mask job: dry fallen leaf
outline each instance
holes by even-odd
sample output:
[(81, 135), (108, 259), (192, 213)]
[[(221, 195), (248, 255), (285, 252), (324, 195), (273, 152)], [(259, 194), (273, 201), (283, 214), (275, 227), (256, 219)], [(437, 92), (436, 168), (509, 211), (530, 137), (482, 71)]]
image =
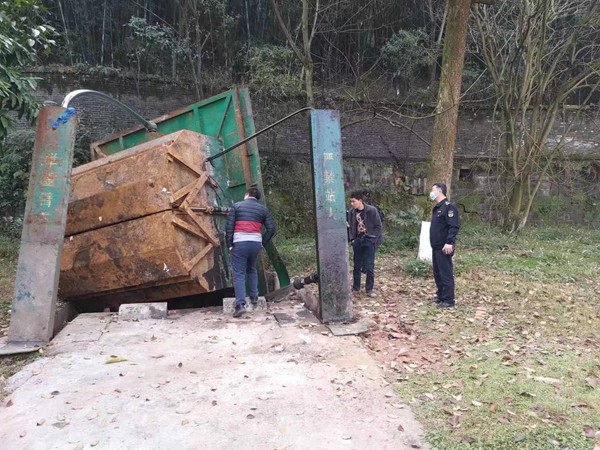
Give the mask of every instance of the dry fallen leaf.
[(589, 386), (595, 389), (598, 389), (600, 386), (600, 381), (597, 379), (593, 377), (588, 377), (590, 378), (586, 378), (586, 381)]
[(556, 385), (560, 385), (561, 381), (561, 380), (554, 378), (538, 376), (532, 378), (535, 379), (533, 380), (547, 384)]
[(110, 358), (104, 363), (106, 364), (110, 364), (122, 362), (127, 361), (128, 359), (124, 357), (115, 356)]
[(596, 432), (591, 426), (587, 425), (585, 425), (584, 428), (584, 434), (586, 438), (590, 439), (594, 439), (597, 437), (597, 433)]
[(528, 392), (521, 392), (520, 395), (527, 397), (536, 397), (536, 395), (532, 393)]
[(460, 424), (460, 416), (457, 414), (452, 414), (451, 418), (450, 419), (450, 425), (454, 428), (458, 427)]

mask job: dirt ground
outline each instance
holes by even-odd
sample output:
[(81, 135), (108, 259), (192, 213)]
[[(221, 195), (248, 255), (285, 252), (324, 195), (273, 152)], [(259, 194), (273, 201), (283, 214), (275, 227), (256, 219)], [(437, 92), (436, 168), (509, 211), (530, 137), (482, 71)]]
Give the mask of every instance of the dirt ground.
[[(6, 388), (10, 393), (0, 407), (0, 438), (4, 449), (81, 449), (85, 448), (128, 449), (242, 448), (253, 449), (394, 449), (427, 448), (422, 439), (422, 432), (409, 407), (395, 392), (359, 338), (353, 336), (335, 337), (299, 304), (287, 304), (268, 312), (257, 312), (244, 319), (234, 319), (213, 308), (172, 314), (169, 319), (125, 322), (110, 314), (82, 314), (66, 327), (50, 344), (44, 357), (37, 360), (9, 379)], [(285, 313), (290, 320), (278, 322), (272, 312)]]

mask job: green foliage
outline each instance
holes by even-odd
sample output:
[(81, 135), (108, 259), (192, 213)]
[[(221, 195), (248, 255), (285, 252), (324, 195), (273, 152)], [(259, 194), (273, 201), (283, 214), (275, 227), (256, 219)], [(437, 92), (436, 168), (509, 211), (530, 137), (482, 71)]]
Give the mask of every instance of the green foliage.
[(53, 28), (43, 24), (41, 1), (35, 0), (12, 0), (10, 1), (0, 1), (0, 140), (5, 137), (9, 128), (13, 127), (15, 114), (18, 118), (25, 117), (30, 123), (34, 121), (38, 111), (38, 105), (36, 99), (29, 93), (36, 88), (37, 79), (23, 73), (23, 67), (36, 61), (38, 48), (48, 49), (55, 42), (51, 39), (54, 34)]
[(418, 29), (411, 30), (400, 30), (389, 39), (382, 49), (382, 55), (386, 66), (393, 72), (395, 76), (404, 80), (409, 84), (414, 80), (419, 78), (424, 70), (430, 67), (435, 62), (435, 56), (430, 49), (428, 45), (428, 37), (424, 30)]
[(275, 240), (275, 244), (291, 276), (298, 276), (316, 271), (317, 266), (316, 249), (316, 242), (313, 236), (302, 238), (286, 238), (277, 234)]
[[(16, 217), (22, 213), (25, 203), (35, 137), (35, 133), (31, 130), (19, 130), (9, 134), (4, 141), (0, 141), (0, 215), (5, 215)], [(77, 138), (74, 151), (74, 166), (89, 162), (89, 151), (86, 145), (90, 138), (84, 134), (79, 134)], [(17, 224), (17, 234), (20, 235), (20, 224)]]
[(432, 273), (432, 269), (430, 265), (418, 259), (413, 259), (406, 264), (405, 271), (409, 276), (420, 278), (430, 277)]
[(301, 97), (304, 94), (301, 75), (301, 65), (291, 49), (285, 47), (273, 45), (266, 45), (252, 48), (249, 60), (251, 79), (251, 87), (255, 93), (268, 97), (283, 98)]
[(315, 225), (312, 187), (311, 164), (294, 160), (290, 161), (277, 160), (263, 157), (261, 160), (262, 166), (261, 168), (267, 203), (278, 227), (278, 235), (285, 238), (303, 236), (314, 236)]
[(183, 55), (185, 52), (184, 44), (177, 40), (174, 30), (170, 27), (159, 25), (153, 25), (148, 23), (145, 18), (135, 17), (131, 17), (126, 26), (131, 31), (131, 36), (127, 39), (128, 49), (128, 56), (137, 62), (139, 71), (142, 67), (148, 73), (156, 73), (157, 69), (167, 67), (161, 62), (172, 55), (179, 56)]
[(548, 218), (553, 218), (557, 216), (568, 207), (569, 200), (563, 197), (545, 197), (547, 198), (540, 199), (536, 201), (532, 208), (532, 212), (541, 217)]
[(0, 143), (0, 211), (15, 217), (24, 206), (27, 188), (35, 134), (33, 131), (28, 130), (26, 131), (19, 131), (9, 134), (4, 141)]
[(413, 249), (417, 247), (419, 242), (421, 219), (421, 211), (418, 206), (414, 205), (395, 213), (386, 214), (386, 222), (385, 226), (386, 232), (386, 238), (384, 246), (381, 250), (392, 250)]
[(19, 252), (19, 240), (21, 233), (22, 223), (18, 220), (12, 220), (0, 219), (0, 260), (6, 259), (12, 262), (16, 260)]
[(463, 91), (466, 96), (466, 100), (472, 100), (488, 98), (493, 95), (493, 90), (492, 81), (484, 66), (483, 68), (480, 62), (471, 59), (467, 59), (464, 66), (462, 78)]

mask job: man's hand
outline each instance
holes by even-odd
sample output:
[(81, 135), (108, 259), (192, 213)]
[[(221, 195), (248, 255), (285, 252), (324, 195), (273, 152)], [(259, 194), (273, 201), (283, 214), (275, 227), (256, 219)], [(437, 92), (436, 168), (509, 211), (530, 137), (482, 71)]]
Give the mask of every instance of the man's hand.
[(442, 249), (442, 250), (444, 254), (449, 255), (453, 253), (454, 249), (453, 245), (447, 244), (446, 243)]

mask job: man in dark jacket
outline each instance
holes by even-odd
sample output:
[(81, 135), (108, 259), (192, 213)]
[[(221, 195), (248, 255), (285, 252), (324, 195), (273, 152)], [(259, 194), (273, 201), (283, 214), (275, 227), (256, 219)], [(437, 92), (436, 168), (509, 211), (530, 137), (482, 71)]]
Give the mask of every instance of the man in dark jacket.
[(353, 248), (353, 283), (352, 288), (353, 292), (359, 292), (361, 284), (361, 268), (366, 272), (366, 281), (365, 286), (366, 294), (370, 297), (375, 297), (374, 286), (374, 268), (375, 254), (376, 250), (383, 241), (382, 226), (381, 219), (378, 210), (373, 206), (369, 205), (364, 202), (364, 196), (362, 192), (357, 191), (352, 193), (350, 197), (350, 203), (352, 208), (349, 215), (349, 238)]
[[(246, 279), (248, 280), (249, 296), (252, 304), (256, 305), (258, 301), (258, 277), (256, 264), (261, 248), (267, 245), (275, 234), (276, 230), (274, 221), (266, 206), (258, 202), (261, 196), (260, 190), (251, 187), (246, 193), (243, 201), (235, 203), (230, 209), (226, 227), (226, 239), (231, 258), (234, 281), (234, 286), (236, 301), (234, 317), (241, 317), (246, 311)], [(262, 234), (264, 224), (266, 232)]]
[(452, 258), (455, 250), (456, 239), (459, 229), (459, 217), (457, 208), (448, 201), (446, 197), (447, 189), (446, 185), (442, 183), (435, 183), (430, 194), (430, 198), (435, 204), (433, 208), (432, 213), (430, 232), (430, 242), (432, 249), (432, 256), (434, 276), (437, 289), (436, 296), (436, 302), (438, 307), (443, 308), (451, 308), (455, 306), (455, 296)]

